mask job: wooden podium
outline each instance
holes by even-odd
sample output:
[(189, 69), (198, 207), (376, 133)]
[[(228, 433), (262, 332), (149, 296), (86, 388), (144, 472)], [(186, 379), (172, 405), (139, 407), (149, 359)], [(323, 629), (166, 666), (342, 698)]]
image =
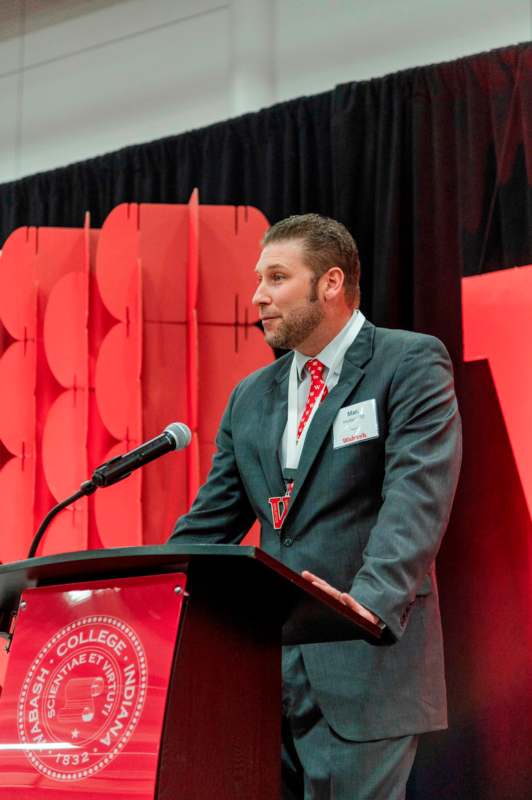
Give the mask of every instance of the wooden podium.
[(272, 800), (280, 796), (280, 645), (359, 638), (378, 639), (381, 631), (255, 547), (168, 544), (163, 546), (88, 551), (17, 562), (0, 567), (0, 630), (9, 649), (9, 663), (0, 703), (0, 798), (32, 800), (133, 798), (137, 800)]

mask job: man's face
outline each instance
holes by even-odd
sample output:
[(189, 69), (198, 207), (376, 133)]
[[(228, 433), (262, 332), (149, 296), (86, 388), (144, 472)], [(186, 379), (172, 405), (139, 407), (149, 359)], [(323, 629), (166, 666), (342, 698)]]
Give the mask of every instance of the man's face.
[(305, 261), (303, 244), (301, 240), (290, 240), (268, 244), (263, 250), (255, 269), (257, 275), (258, 285), (252, 301), (258, 308), (264, 329), (266, 342), (273, 347), (283, 349), (297, 349), (314, 333), (324, 318), (324, 314), (317, 290), (314, 274)]

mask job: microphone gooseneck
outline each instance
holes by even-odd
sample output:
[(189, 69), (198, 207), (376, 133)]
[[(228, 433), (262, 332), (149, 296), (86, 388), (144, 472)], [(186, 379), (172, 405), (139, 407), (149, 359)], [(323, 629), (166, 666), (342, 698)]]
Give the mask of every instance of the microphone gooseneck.
[(47, 528), (56, 515), (66, 507), (82, 497), (94, 493), (98, 487), (91, 481), (84, 481), (79, 490), (56, 505), (48, 512), (38, 529), (32, 541), (27, 557), (29, 559), (34, 557), (38, 547)]
[(47, 528), (56, 515), (66, 507), (77, 500), (93, 493), (99, 488), (109, 486), (127, 477), (135, 470), (171, 451), (183, 449), (189, 445), (192, 437), (191, 431), (185, 423), (171, 423), (165, 429), (162, 434), (141, 445), (133, 450), (112, 459), (96, 468), (91, 479), (83, 482), (79, 490), (52, 508), (45, 517), (32, 541), (27, 558), (33, 558)]

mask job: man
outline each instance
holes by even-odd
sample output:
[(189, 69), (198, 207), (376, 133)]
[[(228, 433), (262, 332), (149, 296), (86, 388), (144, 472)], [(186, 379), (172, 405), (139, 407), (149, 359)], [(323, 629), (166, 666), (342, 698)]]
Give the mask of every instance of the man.
[(453, 387), (451, 363), (444, 347), (436, 338), (408, 332), (375, 328), (358, 310), (360, 270), (356, 245), (344, 225), (314, 213), (285, 219), (267, 231), (256, 270), (258, 284), (253, 300), (261, 316), (266, 340), (271, 346), (295, 351), (245, 378), (232, 393), (219, 430), (212, 469), (189, 513), (178, 521), (173, 535), (189, 542), (238, 543), (257, 516), (261, 524), (261, 545), (266, 551), (367, 618), (381, 625), (384, 640), (378, 646), (357, 640), (283, 648), (283, 799), (388, 800), (403, 799), (420, 732), (446, 727), (446, 719), (442, 645), (434, 561), (450, 512), (460, 463), (460, 422)]

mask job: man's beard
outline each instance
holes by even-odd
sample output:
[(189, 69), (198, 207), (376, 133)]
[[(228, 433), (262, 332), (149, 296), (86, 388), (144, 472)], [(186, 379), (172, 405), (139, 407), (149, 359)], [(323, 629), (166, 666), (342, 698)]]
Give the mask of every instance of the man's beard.
[(290, 350), (295, 349), (315, 330), (324, 318), (324, 313), (317, 299), (313, 301), (312, 294), (306, 305), (300, 308), (295, 309), (288, 313), (286, 317), (279, 323), (277, 330), (266, 335), (266, 341), (273, 348)]

